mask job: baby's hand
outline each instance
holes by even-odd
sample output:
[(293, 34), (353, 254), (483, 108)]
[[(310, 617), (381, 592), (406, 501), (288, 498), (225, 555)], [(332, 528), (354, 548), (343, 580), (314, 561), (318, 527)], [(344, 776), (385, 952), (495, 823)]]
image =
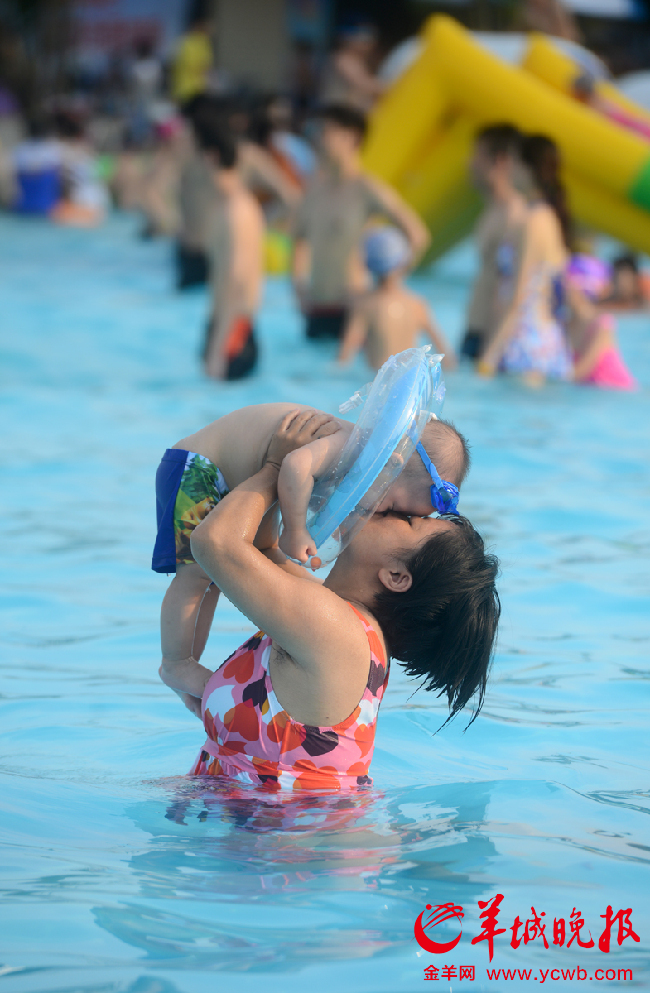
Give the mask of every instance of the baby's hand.
[[(285, 527), (279, 540), (279, 547), (288, 557), (297, 561), (304, 565), (316, 554), (316, 545), (306, 529), (300, 529), (290, 530)], [(316, 564), (314, 568), (319, 567)]]

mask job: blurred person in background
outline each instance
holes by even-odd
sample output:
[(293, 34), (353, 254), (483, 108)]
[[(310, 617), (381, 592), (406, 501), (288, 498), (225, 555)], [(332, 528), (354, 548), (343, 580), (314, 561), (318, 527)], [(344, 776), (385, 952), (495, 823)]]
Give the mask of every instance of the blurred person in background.
[(318, 91), (318, 81), (317, 58), (313, 45), (305, 41), (296, 41), (293, 46), (289, 74), (289, 82), (290, 96), (294, 117), (298, 127), (302, 125), (314, 108)]
[(385, 90), (386, 84), (373, 73), (371, 65), (377, 51), (377, 32), (373, 24), (365, 20), (353, 19), (339, 29), (335, 48), (328, 58), (323, 70), (319, 97), (321, 105), (338, 104), (351, 106), (363, 112), (368, 112)]
[(198, 94), (183, 106), (183, 132), (178, 144), (178, 153), (164, 176), (168, 200), (173, 197), (177, 213), (176, 271), (178, 289), (186, 289), (206, 282), (209, 277), (209, 233), (212, 227), (216, 193), (211, 173), (198, 147), (197, 136), (203, 123), (233, 137), (237, 145), (239, 173), (247, 186), (268, 209), (277, 208), (287, 214), (301, 196), (298, 182), (286, 174), (268, 150), (249, 138), (251, 123), (247, 103), (241, 98)]
[(278, 208), (286, 213), (296, 205), (300, 198), (301, 186), (277, 160), (265, 143), (272, 128), (257, 132), (254, 121), (254, 101), (242, 94), (219, 98), (218, 102), (225, 126), (233, 135), (237, 141), (240, 166), (242, 175), (247, 186), (267, 208)]
[(212, 27), (211, 4), (206, 0), (195, 0), (189, 19), (187, 31), (179, 40), (173, 59), (171, 69), (171, 95), (178, 105), (182, 105), (199, 93), (205, 93), (210, 88), (210, 78), (214, 65), (214, 55), (211, 37)]
[(93, 149), (87, 139), (84, 125), (79, 116), (71, 111), (61, 110), (55, 114), (55, 126), (62, 159), (62, 177), (63, 193), (62, 198), (51, 212), (50, 217), (57, 223), (74, 226), (93, 226), (103, 221), (109, 204), (107, 191), (99, 176), (98, 161)]
[(249, 132), (252, 139), (258, 146), (266, 150), (290, 184), (295, 187), (296, 192), (301, 191), (316, 167), (316, 156), (308, 142), (293, 130), (292, 109), (290, 101), (278, 93), (263, 99), (253, 112)]
[(53, 137), (52, 127), (44, 117), (34, 116), (27, 120), (27, 137), (10, 151), (7, 157), (7, 196), (12, 207), (19, 213), (44, 216), (49, 214), (60, 200), (62, 193), (63, 173), (63, 158), (61, 146)]
[(491, 376), (497, 370), (518, 374), (531, 386), (541, 385), (546, 378), (567, 379), (572, 376), (572, 363), (563, 329), (557, 320), (558, 298), (562, 290), (564, 272), (572, 247), (572, 225), (559, 172), (560, 164), (559, 150), (551, 139), (541, 134), (523, 138), (521, 149), (522, 162), (528, 169), (532, 185), (523, 241), (521, 262), (512, 300), (493, 339), (483, 353), (478, 368), (482, 375)]
[(215, 120), (204, 117), (196, 120), (196, 133), (199, 146), (210, 169), (215, 191), (209, 246), (212, 293), (212, 312), (207, 331), (203, 353), (206, 375), (216, 379), (239, 379), (251, 373), (256, 365), (258, 351), (253, 321), (260, 303), (263, 284), (264, 218), (258, 202), (246, 186), (238, 164), (238, 147), (235, 138)]
[(444, 354), (443, 365), (448, 370), (456, 366), (455, 355), (436, 321), (426, 300), (407, 289), (403, 282), (411, 261), (411, 247), (402, 232), (389, 226), (382, 226), (370, 231), (364, 241), (364, 256), (366, 266), (376, 282), (374, 287), (355, 301), (344, 334), (338, 358), (339, 364), (347, 364), (363, 348), (369, 366), (377, 371), (390, 356), (418, 345), (418, 336), (423, 333), (429, 338), (437, 352)]
[(567, 330), (573, 354), (573, 376), (576, 381), (603, 389), (623, 390), (627, 391), (636, 389), (638, 385), (627, 368), (618, 347), (614, 317), (602, 311), (597, 305), (609, 281), (609, 270), (607, 265), (597, 258), (586, 254), (577, 254), (571, 259), (566, 272), (567, 293), (570, 306), (567, 321)]
[(612, 263), (609, 284), (604, 288), (601, 302), (610, 308), (624, 310), (629, 309), (634, 310), (647, 308), (650, 301), (650, 280), (641, 272), (637, 258), (633, 253), (627, 252), (616, 257)]
[(470, 168), (475, 185), (486, 196), (486, 206), (476, 226), (474, 235), (480, 258), (479, 272), (474, 284), (467, 316), (467, 329), (461, 347), (461, 355), (476, 361), (490, 342), (512, 300), (519, 268), (527, 210), (526, 200), (515, 184), (520, 164), (521, 135), (512, 125), (498, 124), (483, 128), (477, 136)]
[(152, 153), (151, 149), (141, 147), (138, 143), (133, 140), (127, 128), (125, 128), (122, 138), (121, 146), (116, 154), (114, 168), (110, 183), (111, 193), (116, 206), (123, 210), (137, 210), (141, 208), (144, 192), (144, 179), (149, 167), (150, 160)]
[(320, 167), (308, 185), (298, 210), (293, 229), (294, 249), (292, 264), (292, 279), (299, 306), (305, 316), (307, 339), (340, 339), (347, 322), (351, 303), (355, 295), (366, 288), (367, 277), (361, 256), (361, 243), (365, 227), (371, 218), (383, 216), (401, 230), (407, 240), (415, 264), (429, 243), (428, 231), (418, 216), (391, 187), (364, 172), (359, 155), (366, 129), (365, 115), (350, 106), (332, 104), (320, 110), (319, 159)]
[[(184, 290), (207, 283), (210, 277), (209, 248), (210, 231), (213, 224), (216, 194), (212, 176), (212, 167), (198, 147), (197, 124), (202, 114), (208, 115), (216, 99), (207, 94), (198, 94), (183, 107), (183, 140), (177, 165), (178, 169), (175, 178), (175, 192), (178, 217), (175, 246), (176, 286), (178, 290)], [(222, 120), (218, 111), (213, 110), (218, 116), (218, 122)]]
[(597, 82), (593, 75), (588, 72), (582, 72), (572, 82), (572, 93), (575, 98), (619, 126), (638, 135), (647, 141), (650, 141), (650, 125), (641, 118), (634, 115), (627, 110), (612, 101), (608, 100), (598, 93)]
[(577, 43), (581, 43), (581, 36), (574, 16), (560, 0), (524, 0), (516, 14), (516, 26), (518, 30), (540, 32), (554, 37), (563, 38)]
[(156, 124), (154, 131), (156, 144), (148, 157), (141, 184), (140, 207), (144, 215), (144, 224), (140, 234), (143, 239), (174, 236), (179, 228), (179, 214), (177, 194), (178, 175), (187, 152), (187, 146), (191, 139), (187, 136), (187, 130), (180, 118), (174, 116)]
[(142, 144), (150, 138), (154, 122), (156, 104), (160, 96), (162, 84), (162, 65), (160, 59), (156, 56), (154, 43), (150, 38), (144, 37), (135, 42), (133, 58), (128, 68), (128, 83), (130, 108), (129, 115), (129, 134), (134, 143)]

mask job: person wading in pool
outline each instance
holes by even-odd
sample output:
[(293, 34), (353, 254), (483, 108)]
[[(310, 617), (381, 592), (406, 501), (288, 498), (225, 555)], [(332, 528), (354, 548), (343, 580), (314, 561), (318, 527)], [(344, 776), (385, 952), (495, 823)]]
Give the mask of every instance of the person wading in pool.
[(518, 131), (509, 124), (485, 127), (477, 135), (471, 166), (472, 177), (476, 186), (486, 197), (486, 206), (476, 226), (475, 238), (480, 257), (480, 268), (473, 289), (467, 316), (467, 329), (461, 347), (461, 354), (472, 360), (478, 360), (496, 332), (513, 296), (520, 262), (527, 212), (526, 198), (515, 186), (516, 173), (520, 167), (519, 156), (521, 137)]
[[(223, 776), (276, 789), (339, 789), (367, 783), (379, 706), (387, 681), (389, 656), (402, 661), (408, 674), (417, 678), (425, 688), (446, 694), (453, 716), (477, 693), (476, 715), (482, 702), (500, 612), (495, 585), (497, 559), (485, 554), (482, 538), (463, 517), (417, 518), (391, 512), (375, 515), (338, 558), (324, 585), (317, 584), (281, 567), (253, 544), (262, 520), (276, 501), (279, 469), (286, 454), (312, 441), (320, 422), (310, 412), (292, 411), (284, 418), (271, 443), (262, 469), (230, 492), (191, 533), (192, 556), (215, 584), (260, 630), (206, 680), (201, 712), (208, 737), (192, 769), (193, 774)], [(197, 713), (196, 697), (185, 701)]]
[(257, 346), (253, 324), (254, 315), (259, 305), (263, 281), (263, 257), (264, 223), (262, 211), (256, 199), (246, 188), (238, 167), (236, 142), (234, 138), (213, 119), (205, 117), (196, 122), (198, 143), (210, 167), (216, 193), (210, 235), (210, 267), (212, 275), (213, 311), (207, 332), (203, 355), (207, 375), (216, 379), (238, 379), (252, 372), (257, 360)]
[[(480, 358), (477, 368), (481, 376), (492, 376), (497, 370), (520, 375), (529, 386), (539, 386), (547, 379), (569, 379), (572, 374), (572, 364), (564, 331), (559, 322), (559, 315), (566, 301), (567, 289), (564, 272), (572, 247), (572, 223), (560, 174), (560, 156), (558, 146), (545, 135), (531, 135), (523, 139), (521, 149), (522, 161), (527, 168), (532, 186), (524, 231), (521, 259), (513, 296), (496, 332)], [(580, 291), (574, 286), (572, 292), (572, 304), (576, 305)]]
[(361, 242), (365, 226), (371, 217), (383, 214), (406, 235), (415, 262), (428, 244), (429, 236), (424, 224), (392, 188), (367, 174), (362, 170), (359, 153), (366, 129), (366, 119), (360, 111), (343, 105), (329, 104), (319, 112), (321, 127), (319, 141), (321, 167), (308, 186), (297, 213), (293, 232), (295, 241), (292, 268), (293, 284), (300, 307), (306, 317), (306, 336), (311, 339), (341, 337), (347, 321), (349, 306), (354, 295), (366, 287), (366, 275), (361, 260)]

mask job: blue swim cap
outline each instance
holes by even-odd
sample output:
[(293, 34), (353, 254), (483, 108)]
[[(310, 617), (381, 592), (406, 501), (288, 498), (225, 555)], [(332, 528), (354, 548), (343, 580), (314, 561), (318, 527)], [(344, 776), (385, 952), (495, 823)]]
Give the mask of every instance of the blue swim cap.
[(364, 241), (364, 250), (366, 266), (374, 276), (383, 276), (394, 270), (407, 265), (411, 259), (411, 248), (405, 236), (397, 228), (386, 226), (375, 229), (368, 233)]

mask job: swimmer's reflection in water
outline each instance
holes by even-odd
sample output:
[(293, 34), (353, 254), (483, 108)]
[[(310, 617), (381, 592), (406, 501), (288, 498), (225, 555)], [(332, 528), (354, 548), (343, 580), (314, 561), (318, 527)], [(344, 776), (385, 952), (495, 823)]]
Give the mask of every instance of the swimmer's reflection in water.
[[(457, 783), (440, 786), (419, 785), (384, 791), (369, 788), (353, 798), (319, 793), (297, 797), (261, 796), (259, 788), (201, 780), (180, 780), (164, 805), (155, 797), (135, 804), (126, 811), (138, 829), (147, 835), (146, 847), (127, 861), (135, 885), (129, 901), (92, 908), (96, 923), (123, 943), (146, 952), (148, 965), (241, 970), (243, 958), (250, 970), (291, 970), (308, 956), (319, 962), (401, 954), (413, 946), (413, 922), (426, 903), (451, 901), (467, 906), (483, 896), (496, 853), (484, 823), (493, 784)], [(307, 914), (299, 930), (293, 925), (296, 897), (327, 916), (325, 921)], [(352, 900), (365, 901), (354, 922), (348, 918)], [(169, 790), (169, 781), (158, 784)]]

